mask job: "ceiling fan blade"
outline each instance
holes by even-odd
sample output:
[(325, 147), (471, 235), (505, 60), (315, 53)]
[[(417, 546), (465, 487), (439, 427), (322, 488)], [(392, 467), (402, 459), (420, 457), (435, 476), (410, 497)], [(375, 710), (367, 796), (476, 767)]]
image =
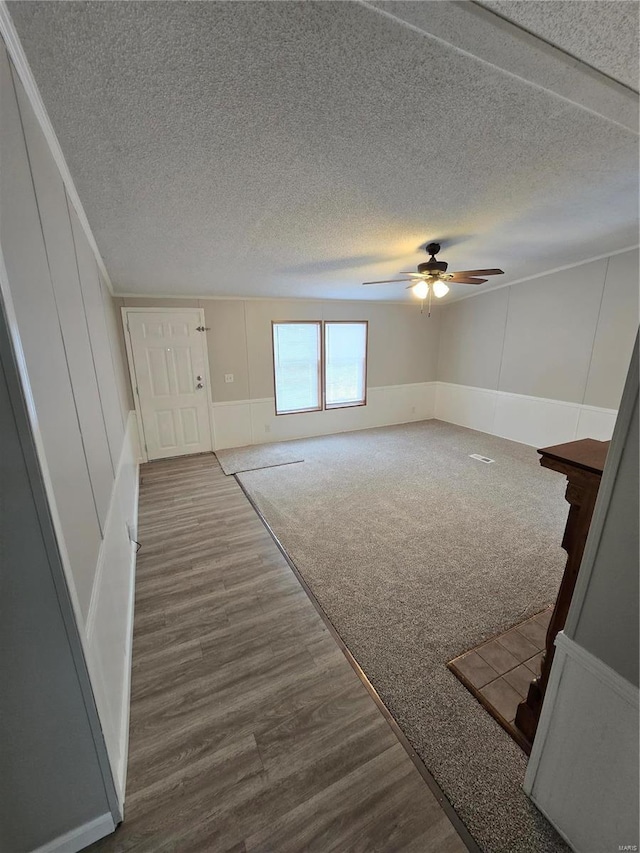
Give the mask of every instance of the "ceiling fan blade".
[(445, 283), (462, 284), (479, 284), (483, 283), (487, 281), (487, 279), (470, 277), (457, 277), (457, 274), (455, 277), (446, 280)]
[(451, 274), (455, 277), (459, 275), (464, 276), (480, 276), (493, 275), (504, 274), (504, 271), (497, 269), (483, 269), (479, 270), (472, 270), (456, 271)]
[(387, 280), (367, 282), (363, 282), (363, 285), (376, 285), (388, 283), (399, 283), (404, 281), (408, 281), (410, 279), (396, 279), (394, 280)]
[(405, 275), (409, 275), (413, 277), (424, 278), (426, 274), (418, 273), (419, 272), (400, 271), (399, 274)]

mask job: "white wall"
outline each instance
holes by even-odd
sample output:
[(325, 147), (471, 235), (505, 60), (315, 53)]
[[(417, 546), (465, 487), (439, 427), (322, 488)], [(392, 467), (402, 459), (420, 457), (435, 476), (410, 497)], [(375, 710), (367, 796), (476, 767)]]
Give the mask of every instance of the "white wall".
[(436, 417), (539, 447), (586, 437), (610, 440), (638, 323), (638, 250), (631, 251), (486, 293), (443, 306), (437, 372)]
[(609, 453), (575, 591), (564, 631), (558, 637), (548, 688), (526, 776), (525, 790), (577, 852), (598, 853), (605, 850), (636, 849), (639, 843), (638, 726), (638, 549), (639, 545), (638, 448), (638, 353), (636, 348)]
[(115, 319), (118, 310), (100, 277), (97, 262), (24, 87), (3, 47), (0, 51), (0, 244), (7, 274), (2, 274), (2, 295), (10, 317), (14, 346), (24, 353), (23, 385), (32, 403), (31, 413), (66, 577), (84, 647), (112, 767), (122, 798), (124, 791), (130, 639), (133, 610), (133, 576), (136, 550), (129, 538), (127, 524), (135, 527), (138, 455), (135, 422), (129, 415), (129, 395)]
[[(439, 334), (439, 306), (430, 315), (420, 312), (419, 303), (407, 305), (377, 303), (292, 300), (200, 300), (123, 298), (122, 305), (130, 308), (199, 307), (204, 308), (212, 385), (211, 404), (216, 449), (360, 429), (434, 417), (436, 363)], [(296, 320), (367, 320), (369, 324), (368, 351), (367, 406), (321, 412), (275, 416), (271, 321)], [(225, 383), (224, 375), (233, 373), (234, 383)]]

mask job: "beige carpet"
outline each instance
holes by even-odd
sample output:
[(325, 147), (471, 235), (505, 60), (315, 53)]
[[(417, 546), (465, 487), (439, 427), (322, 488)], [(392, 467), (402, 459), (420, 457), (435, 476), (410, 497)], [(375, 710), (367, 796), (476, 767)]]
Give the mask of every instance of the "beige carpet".
[(215, 454), (225, 474), (230, 475), (241, 472), (295, 463), (304, 461), (298, 447), (292, 447), (293, 442), (281, 442), (276, 444), (255, 445), (222, 450), (218, 450)]
[[(536, 853), (568, 849), (521, 790), (527, 758), (446, 667), (446, 661), (549, 605), (557, 594), (566, 556), (559, 546), (568, 510), (564, 477), (540, 467), (535, 449), (434, 420), (286, 443), (289, 451), (298, 451), (306, 462), (239, 474), (240, 479), (375, 688), (481, 847), (489, 853)], [(495, 459), (491, 465), (469, 458), (473, 452)]]

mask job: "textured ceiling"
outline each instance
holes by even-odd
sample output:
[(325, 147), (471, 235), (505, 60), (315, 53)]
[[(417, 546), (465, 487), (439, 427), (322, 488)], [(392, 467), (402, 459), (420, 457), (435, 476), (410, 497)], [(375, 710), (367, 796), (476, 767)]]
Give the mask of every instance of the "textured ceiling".
[(640, 5), (634, 0), (563, 0), (480, 0), (483, 5), (553, 44), (584, 62), (637, 91), (640, 73), (638, 39)]
[[(389, 277), (422, 261), (417, 247), (436, 237), (449, 247), (442, 255), (452, 269), (499, 266), (506, 271), (502, 284), (637, 243), (637, 104), (628, 91), (475, 4), (438, 2), (364, 4), (348, 2), (47, 2), (8, 4), (117, 293), (405, 299), (402, 285), (362, 288), (361, 281)], [(459, 285), (448, 298), (469, 293)]]

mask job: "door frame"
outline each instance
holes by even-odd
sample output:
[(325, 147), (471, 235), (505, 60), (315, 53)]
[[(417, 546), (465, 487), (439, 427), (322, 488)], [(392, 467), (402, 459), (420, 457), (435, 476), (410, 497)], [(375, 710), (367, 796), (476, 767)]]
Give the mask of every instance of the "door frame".
[[(151, 313), (174, 313), (182, 311), (198, 312), (200, 319), (200, 325), (205, 327), (204, 309), (200, 308), (180, 306), (170, 307), (129, 307), (123, 306), (121, 310), (124, 338), (131, 385), (140, 440), (140, 453), (142, 462), (149, 461), (137, 383), (133, 358), (133, 352), (128, 321), (128, 314)], [(205, 376), (207, 387), (207, 414), (212, 451), (216, 448), (212, 408), (212, 391), (207, 340), (205, 332), (204, 334)]]

